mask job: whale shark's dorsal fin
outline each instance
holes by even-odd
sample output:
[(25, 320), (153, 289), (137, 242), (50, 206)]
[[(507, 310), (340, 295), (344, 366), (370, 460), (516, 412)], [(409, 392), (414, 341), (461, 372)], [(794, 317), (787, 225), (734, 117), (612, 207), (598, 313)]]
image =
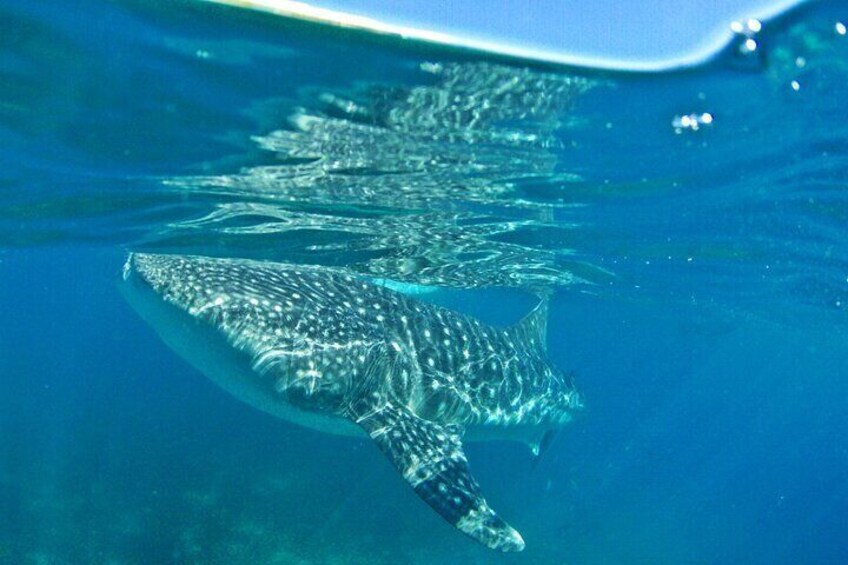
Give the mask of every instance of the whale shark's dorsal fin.
[(417, 417), (409, 408), (386, 400), (373, 407), (364, 406), (353, 411), (350, 418), (364, 429), (422, 499), (446, 520), (460, 530), (488, 547), (505, 551), (521, 551), (525, 545), (520, 534), (495, 514), (480, 494), (477, 483), (471, 475), (457, 429)]
[(532, 348), (541, 350), (543, 352), (547, 352), (547, 330), (549, 311), (549, 295), (543, 295), (535, 308), (510, 329), (519, 341), (528, 345)]

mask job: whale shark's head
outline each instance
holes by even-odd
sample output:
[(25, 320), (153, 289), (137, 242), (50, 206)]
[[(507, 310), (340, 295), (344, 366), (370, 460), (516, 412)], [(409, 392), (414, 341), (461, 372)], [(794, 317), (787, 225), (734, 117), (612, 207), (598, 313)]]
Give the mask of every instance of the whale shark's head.
[(227, 384), (240, 380), (244, 383), (254, 383), (251, 353), (242, 348), (233, 347), (220, 325), (233, 307), (234, 289), (217, 288), (206, 281), (207, 277), (185, 258), (178, 256), (152, 255), (132, 253), (125, 262), (119, 289), (126, 300), (134, 309), (159, 335), (168, 346), (195, 367), (236, 396), (244, 398), (243, 394)]
[(243, 260), (174, 255), (158, 255), (133, 253), (124, 265), (122, 291), (129, 302), (171, 348), (229, 392), (255, 406), (290, 420), (290, 415), (280, 413), (285, 402), (301, 409), (337, 413), (344, 409), (351, 382), (361, 375), (362, 367), (371, 359), (370, 344), (353, 328), (344, 303), (317, 302), (315, 294), (308, 291), (319, 286), (329, 288), (331, 284), (324, 272), (306, 267)]

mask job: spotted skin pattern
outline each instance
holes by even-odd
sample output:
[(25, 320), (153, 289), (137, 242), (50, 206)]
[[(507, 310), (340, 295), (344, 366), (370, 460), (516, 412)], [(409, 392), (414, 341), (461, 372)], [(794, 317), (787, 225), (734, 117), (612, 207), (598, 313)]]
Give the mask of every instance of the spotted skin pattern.
[(291, 406), (298, 410), (354, 424), (370, 436), (417, 493), (448, 522), (490, 548), (518, 552), (525, 546), (521, 536), (490, 509), (470, 472), (460, 439), (466, 431), (484, 428), (502, 430), (507, 438), (516, 430), (546, 431), (564, 425), (582, 404), (570, 381), (552, 367), (545, 356), (545, 302), (516, 326), (504, 329), (487, 326), (468, 316), (422, 302), (344, 272), (330, 268), (194, 256), (131, 254), (123, 270), (126, 284), (144, 288), (199, 327), (211, 328), (249, 362), (248, 384), (262, 396), (262, 402)]

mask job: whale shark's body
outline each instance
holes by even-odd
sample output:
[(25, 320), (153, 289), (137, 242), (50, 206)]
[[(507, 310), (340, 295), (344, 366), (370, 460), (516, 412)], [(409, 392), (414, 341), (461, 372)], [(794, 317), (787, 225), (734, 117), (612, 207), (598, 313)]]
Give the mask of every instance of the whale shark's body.
[(569, 381), (549, 364), (545, 354), (546, 307), (544, 302), (516, 326), (505, 329), (491, 328), (468, 316), (417, 301), (402, 294), (334, 269), (194, 256), (131, 254), (124, 268), (124, 294), (170, 346), (224, 388), (248, 403), (282, 418), (329, 433), (370, 436), (422, 499), (453, 525), (491, 548), (516, 551), (524, 548), (522, 537), (491, 510), (470, 473), (461, 443), (462, 435), (522, 439), (535, 446), (546, 432), (566, 423), (581, 403)]

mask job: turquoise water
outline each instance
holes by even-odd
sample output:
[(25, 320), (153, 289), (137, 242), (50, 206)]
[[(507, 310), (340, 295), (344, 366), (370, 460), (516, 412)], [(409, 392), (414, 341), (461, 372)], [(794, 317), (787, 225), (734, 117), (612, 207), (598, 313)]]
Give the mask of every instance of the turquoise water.
[[(844, 92), (848, 69), (845, 3), (813, 3), (764, 25), (751, 52), (743, 38), (694, 69), (648, 74), (547, 67), (306, 25), (210, 5), (79, 2), (73, 10), (48, 2), (0, 8), (0, 323), (0, 563), (844, 563), (848, 497), (846, 431), (848, 338), (848, 125)], [(223, 393), (169, 350), (121, 299), (116, 287), (127, 250), (253, 258), (343, 268), (496, 324), (512, 324), (531, 308), (539, 293), (552, 293), (548, 349), (556, 365), (573, 373), (586, 407), (537, 461), (522, 444), (487, 442), (467, 444), (470, 465), (492, 507), (523, 534), (528, 549), (512, 556), (491, 552), (457, 532), (417, 499), (371, 442), (319, 434), (264, 415)]]

